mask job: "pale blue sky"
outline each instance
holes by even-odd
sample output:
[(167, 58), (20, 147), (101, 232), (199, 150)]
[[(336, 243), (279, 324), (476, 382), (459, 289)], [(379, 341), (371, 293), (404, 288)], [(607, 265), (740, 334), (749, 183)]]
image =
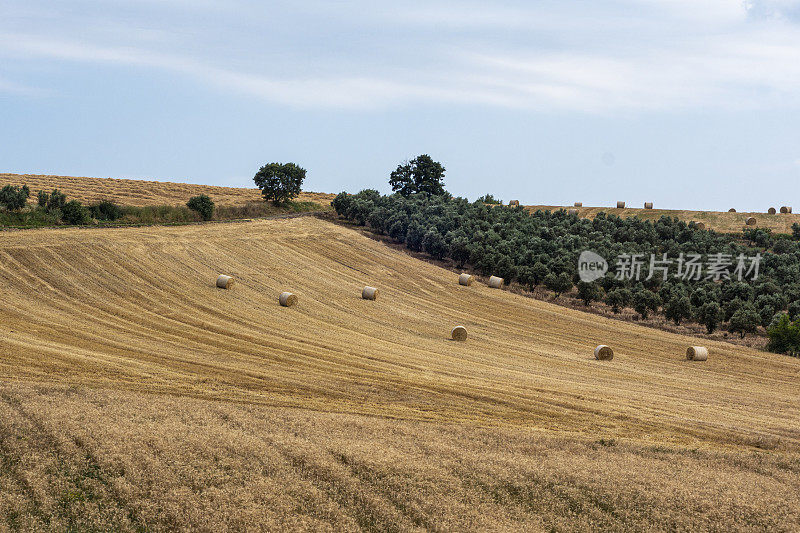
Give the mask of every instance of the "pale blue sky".
[(0, 172), (125, 177), (252, 187), (252, 176), (263, 162), (294, 161), (308, 169), (306, 189), (333, 192), (371, 187), (386, 191), (389, 172), (400, 162), (424, 151), (447, 167), (446, 186), (452, 193), (473, 198), (486, 192), (525, 203), (609, 205), (619, 199), (637, 205), (648, 199), (665, 208), (758, 210), (800, 202), (795, 185), (800, 177), (800, 0), (668, 0), (453, 2), (442, 1), (382, 2), (199, 0), (0, 0)]

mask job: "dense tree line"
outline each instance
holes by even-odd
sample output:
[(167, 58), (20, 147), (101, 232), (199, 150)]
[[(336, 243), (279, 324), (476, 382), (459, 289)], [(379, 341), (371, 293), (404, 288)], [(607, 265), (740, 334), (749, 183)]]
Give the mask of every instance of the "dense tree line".
[[(743, 337), (763, 327), (782, 328), (782, 343), (770, 342), (771, 349), (788, 353), (800, 353), (800, 332), (787, 342), (789, 328), (800, 329), (800, 227), (794, 233), (794, 238), (773, 235), (763, 229), (746, 229), (740, 237), (699, 229), (693, 224), (665, 216), (654, 222), (600, 213), (592, 221), (568, 214), (565, 210), (528, 212), (520, 207), (508, 208), (455, 198), (448, 194), (405, 194), (381, 195), (375, 190), (364, 190), (356, 194), (340, 193), (332, 203), (338, 215), (402, 243), (411, 250), (424, 252), (437, 259), (449, 258), (460, 268), (468, 265), (484, 275), (502, 276), (506, 283), (517, 282), (531, 289), (542, 285), (557, 296), (572, 291), (577, 284), (577, 296), (587, 304), (602, 300), (616, 313), (629, 306), (643, 318), (658, 312), (678, 324), (684, 321), (695, 321), (704, 325), (709, 333), (722, 326)], [(700, 254), (704, 262), (719, 253), (733, 257), (762, 255), (757, 279), (684, 279), (676, 276), (679, 265), (672, 263), (668, 268), (666, 281), (660, 273), (648, 279), (618, 279), (613, 266), (616, 257), (629, 254), (642, 254), (648, 264), (650, 256), (676, 258), (682, 255)], [(592, 250), (608, 260), (611, 267), (608, 273), (596, 282), (579, 282), (577, 267), (578, 255), (585, 250)]]

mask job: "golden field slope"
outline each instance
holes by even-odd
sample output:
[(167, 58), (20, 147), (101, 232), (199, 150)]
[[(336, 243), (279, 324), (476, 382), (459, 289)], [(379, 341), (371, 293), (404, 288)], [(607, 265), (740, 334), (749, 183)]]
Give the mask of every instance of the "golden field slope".
[[(578, 217), (592, 219), (600, 212), (616, 215), (623, 218), (638, 217), (644, 220), (656, 221), (663, 216), (674, 217), (687, 222), (691, 221), (704, 223), (707, 229), (725, 233), (740, 233), (746, 226), (746, 219), (753, 216), (757, 222), (754, 228), (770, 229), (775, 233), (792, 234), (792, 224), (800, 222), (800, 213), (783, 214), (779, 213), (771, 215), (767, 213), (766, 209), (762, 212), (738, 212), (734, 213), (726, 212), (634, 208), (630, 207), (618, 209), (614, 207), (582, 207), (578, 208), (557, 206), (533, 205), (524, 207), (531, 212), (539, 209), (553, 211), (560, 209), (578, 209)], [(775, 206), (777, 210), (781, 206)]]
[[(411, 257), (344, 227), (309, 217), (296, 219), (177, 227), (38, 230), (0, 233), (0, 516), (9, 529), (167, 530), (182, 527), (212, 530), (485, 530), (798, 529), (800, 518), (800, 360), (709, 341), (709, 362), (686, 362), (685, 348), (698, 340), (590, 315), (484, 286), (459, 287), (455, 274)], [(594, 361), (591, 350), (602, 341), (615, 347), (614, 361)], [(238, 282), (228, 291), (213, 287), (217, 273), (233, 274)], [(285, 289), (299, 295), (297, 307), (280, 308), (276, 298)], [(448, 340), (450, 329), (459, 323), (470, 330), (465, 344)], [(364, 284), (381, 288), (377, 302), (359, 298)]]
[[(28, 185), (32, 192), (31, 202), (35, 202), (35, 194), (40, 190), (50, 191), (57, 188), (67, 195), (69, 199), (75, 199), (87, 203), (109, 200), (121, 205), (136, 206), (183, 205), (193, 196), (204, 194), (209, 196), (219, 206), (241, 206), (254, 202), (263, 202), (260, 190), (256, 188), (241, 188), (129, 179), (79, 177), (66, 176), (5, 174), (0, 173), (0, 187), (8, 184), (17, 186)], [(303, 191), (296, 200), (315, 202), (327, 206), (335, 195), (326, 193), (317, 193)]]

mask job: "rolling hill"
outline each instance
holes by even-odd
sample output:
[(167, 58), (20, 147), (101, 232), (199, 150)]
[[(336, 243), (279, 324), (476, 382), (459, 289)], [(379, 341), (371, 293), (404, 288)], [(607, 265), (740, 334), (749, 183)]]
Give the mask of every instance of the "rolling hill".
[[(708, 362), (686, 362), (684, 352), (694, 339), (591, 315), (476, 284), (463, 288), (452, 273), (330, 222), (306, 217), (227, 224), (94, 230), (69, 228), (0, 233), (0, 516), (10, 529), (166, 530), (183, 527), (213, 530), (269, 529), (364, 530), (574, 530), (795, 529), (800, 522), (800, 360), (711, 341)], [(615, 347), (613, 361), (594, 361), (591, 350), (601, 342)], [(284, 289), (299, 295), (297, 307), (281, 308), (276, 299)], [(230, 291), (214, 288), (218, 273), (232, 274), (238, 281)], [(377, 302), (359, 298), (364, 284), (381, 288)], [(455, 324), (470, 330), (465, 343), (448, 340)]]

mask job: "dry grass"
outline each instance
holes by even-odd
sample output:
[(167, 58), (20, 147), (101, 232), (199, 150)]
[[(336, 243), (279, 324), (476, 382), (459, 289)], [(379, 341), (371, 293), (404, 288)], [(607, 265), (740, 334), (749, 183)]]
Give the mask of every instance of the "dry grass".
[[(684, 359), (694, 339), (592, 315), (477, 284), (460, 287), (457, 274), (418, 260), (346, 228), (311, 218), (200, 226), (105, 229), (54, 229), (0, 234), (0, 524), (29, 530), (190, 529), (437, 530), (794, 530), (800, 523), (800, 360), (708, 340), (713, 357), (699, 365)], [(613, 341), (614, 361), (595, 362), (592, 348)], [(463, 324), (471, 333), (466, 344), (448, 340), (451, 324)], [(276, 297), (286, 289), (300, 296), (303, 305), (281, 308)], [(213, 282), (220, 271), (237, 277), (230, 291), (217, 290)], [(359, 298), (364, 284), (381, 287), (381, 298), (374, 302)]]
[[(620, 209), (611, 206), (607, 207), (576, 207), (579, 217), (592, 219), (600, 212), (617, 215), (623, 218), (638, 217), (644, 220), (656, 220), (663, 216), (676, 217), (687, 222), (693, 221), (704, 223), (707, 229), (725, 233), (741, 233), (742, 229), (746, 227), (746, 221), (750, 216), (756, 219), (756, 227), (763, 229), (770, 229), (776, 233), (791, 233), (791, 227), (793, 223), (800, 222), (800, 214), (769, 214), (765, 212), (725, 212), (655, 209), (628, 208)], [(546, 210), (573, 209), (568, 207), (556, 206), (534, 205), (524, 207), (532, 212), (538, 209)]]
[[(87, 203), (109, 200), (121, 205), (138, 206), (185, 205), (190, 197), (202, 194), (208, 195), (218, 206), (247, 208), (249, 204), (264, 202), (258, 188), (239, 188), (141, 180), (40, 175), (0, 174), (0, 186), (8, 184), (21, 186), (27, 184), (33, 193), (29, 202), (36, 202), (35, 195), (38, 190), (50, 191), (57, 188), (67, 195), (69, 199), (75, 199)], [(299, 202), (309, 201), (327, 206), (335, 195), (325, 193), (303, 192), (295, 200)]]

